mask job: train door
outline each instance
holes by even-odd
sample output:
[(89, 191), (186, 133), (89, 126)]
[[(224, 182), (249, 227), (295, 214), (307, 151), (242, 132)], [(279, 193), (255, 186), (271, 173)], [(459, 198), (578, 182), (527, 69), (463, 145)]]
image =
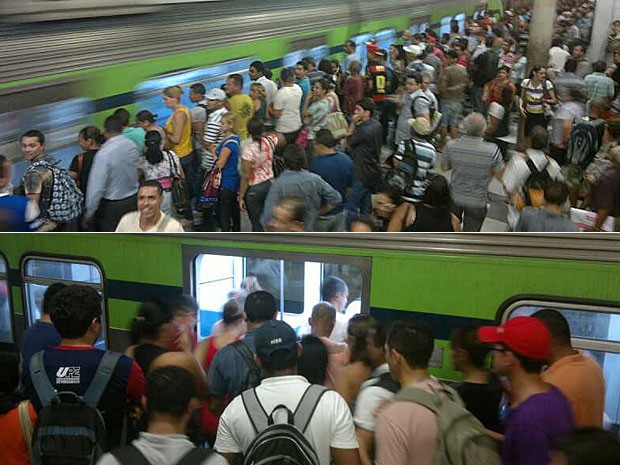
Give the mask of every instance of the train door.
[(540, 309), (549, 308), (559, 311), (566, 319), (570, 327), (573, 347), (584, 352), (588, 356), (598, 362), (604, 373), (606, 385), (604, 428), (613, 431), (616, 436), (620, 436), (620, 304), (616, 302), (600, 302), (575, 299), (538, 296), (517, 296), (504, 303), (501, 307), (499, 313), (502, 322), (517, 316), (529, 316)]

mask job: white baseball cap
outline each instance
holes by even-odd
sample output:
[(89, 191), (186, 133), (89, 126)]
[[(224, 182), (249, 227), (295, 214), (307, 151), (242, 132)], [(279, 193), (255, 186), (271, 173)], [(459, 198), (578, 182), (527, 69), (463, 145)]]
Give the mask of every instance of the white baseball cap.
[(226, 94), (222, 89), (218, 88), (212, 88), (209, 92), (206, 97), (207, 100), (226, 100), (227, 98)]

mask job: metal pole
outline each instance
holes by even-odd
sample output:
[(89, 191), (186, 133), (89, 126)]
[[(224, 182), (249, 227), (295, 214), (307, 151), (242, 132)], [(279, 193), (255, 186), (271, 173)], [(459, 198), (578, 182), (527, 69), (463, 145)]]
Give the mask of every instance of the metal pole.
[(534, 65), (546, 65), (548, 61), (548, 53), (551, 46), (551, 42), (556, 14), (556, 0), (534, 0), (533, 5), (532, 19), (529, 28), (529, 39), (527, 48), (528, 72)]

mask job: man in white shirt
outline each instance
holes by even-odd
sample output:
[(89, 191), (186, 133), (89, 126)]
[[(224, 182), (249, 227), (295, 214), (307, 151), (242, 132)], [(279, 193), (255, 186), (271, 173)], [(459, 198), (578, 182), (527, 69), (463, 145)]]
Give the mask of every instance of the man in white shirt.
[(163, 200), (163, 190), (160, 184), (156, 181), (143, 181), (138, 191), (138, 211), (131, 212), (124, 215), (121, 219), (115, 231), (116, 232), (184, 232), (183, 228), (179, 222), (163, 213), (161, 210), (161, 204)]
[(335, 276), (329, 276), (324, 281), (321, 290), (322, 300), (331, 304), (336, 310), (336, 320), (335, 325), (329, 337), (330, 340), (337, 343), (341, 343), (346, 342), (348, 321), (352, 315), (348, 315), (345, 313), (349, 292), (348, 286), (344, 280)]
[(562, 73), (567, 59), (571, 56), (570, 52), (569, 52), (562, 47), (563, 43), (562, 39), (558, 37), (555, 37), (552, 42), (552, 46), (549, 52), (549, 58), (548, 63), (552, 68), (555, 71), (556, 75)]
[(269, 108), (269, 112), (276, 120), (275, 131), (282, 134), (286, 139), (287, 145), (294, 142), (302, 126), (300, 107), (303, 94), (301, 87), (295, 83), (295, 75), (293, 70), (288, 68), (284, 68), (280, 75), (282, 86), (275, 95), (274, 100)]
[[(282, 405), (294, 413), (306, 390), (311, 386), (305, 378), (297, 375), (297, 364), (301, 351), (301, 346), (297, 343), (295, 331), (284, 322), (274, 320), (266, 323), (257, 330), (255, 335), (256, 361), (263, 371), (264, 377), (260, 385), (254, 389), (254, 393), (265, 414), (271, 414), (275, 407)], [(353, 421), (349, 408), (343, 398), (336, 391), (326, 390), (319, 399), (307, 427), (303, 433), (313, 447), (321, 465), (361, 465)], [(233, 399), (221, 416), (214, 448), (233, 465), (238, 463), (258, 433), (248, 415), (242, 394)]]
[(209, 172), (214, 167), (215, 161), (213, 154), (218, 145), (223, 139), (223, 133), (220, 127), (221, 116), (228, 111), (225, 106), (227, 98), (226, 94), (222, 89), (216, 88), (212, 88), (206, 97), (209, 114), (206, 122), (204, 128), (202, 145), (206, 149), (206, 153), (202, 160), (202, 168)]
[(248, 73), (251, 79), (256, 82), (262, 84), (265, 89), (266, 93), (266, 102), (268, 106), (272, 103), (276, 93), (278, 90), (277, 84), (265, 76), (265, 66), (263, 62), (259, 61), (255, 61), (250, 64)]

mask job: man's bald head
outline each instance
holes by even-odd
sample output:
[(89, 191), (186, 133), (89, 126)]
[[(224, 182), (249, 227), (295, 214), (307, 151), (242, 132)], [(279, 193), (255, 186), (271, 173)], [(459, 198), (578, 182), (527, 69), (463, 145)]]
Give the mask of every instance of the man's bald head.
[(312, 334), (318, 337), (328, 337), (331, 333), (334, 327), (336, 319), (336, 310), (334, 306), (327, 302), (320, 302), (313, 307), (311, 316), (309, 319), (309, 323), (312, 330)]

